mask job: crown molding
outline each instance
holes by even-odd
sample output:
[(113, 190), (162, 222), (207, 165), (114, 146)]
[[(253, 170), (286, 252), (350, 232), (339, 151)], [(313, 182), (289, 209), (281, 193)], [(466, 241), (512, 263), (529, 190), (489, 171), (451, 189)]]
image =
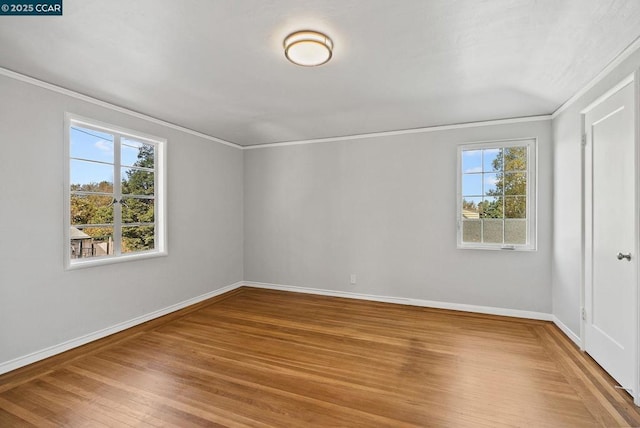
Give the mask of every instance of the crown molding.
[(144, 114), (113, 104), (49, 83), (41, 80), (0, 67), (0, 75), (37, 86), (42, 88), (80, 100), (141, 119), (173, 129), (211, 141), (239, 149), (244, 149), (240, 145), (181, 126)]
[(244, 146), (215, 137), (178, 125), (138, 112), (79, 93), (5, 68), (0, 67), (0, 75), (27, 83), (58, 93), (96, 105), (170, 128), (208, 140), (242, 150), (246, 150), (297, 145), (335, 142), (423, 133), (469, 128), (529, 122), (551, 120), (553, 115), (541, 115), (511, 118), (455, 124), (416, 128), (341, 136), (304, 140), (287, 141)]
[(478, 127), (510, 124), (528, 122), (551, 120), (551, 115), (539, 115), (537, 116), (532, 116), (502, 119), (446, 125), (398, 130), (369, 133), (305, 140), (270, 143), (246, 146), (242, 147), (246, 150), (306, 144), (312, 144), (334, 142), (383, 137), (433, 132)]

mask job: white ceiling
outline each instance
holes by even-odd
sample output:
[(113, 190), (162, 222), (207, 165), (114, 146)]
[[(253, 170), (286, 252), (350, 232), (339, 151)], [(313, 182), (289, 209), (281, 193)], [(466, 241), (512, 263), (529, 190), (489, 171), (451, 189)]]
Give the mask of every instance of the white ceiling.
[[(640, 35), (640, 0), (245, 0), (64, 0), (64, 17), (0, 17), (0, 66), (44, 81), (219, 138), (242, 145), (303, 140), (551, 113), (581, 88)], [(287, 34), (303, 28), (326, 32), (334, 41), (334, 57), (327, 65), (314, 68), (297, 67), (286, 61), (281, 44)]]

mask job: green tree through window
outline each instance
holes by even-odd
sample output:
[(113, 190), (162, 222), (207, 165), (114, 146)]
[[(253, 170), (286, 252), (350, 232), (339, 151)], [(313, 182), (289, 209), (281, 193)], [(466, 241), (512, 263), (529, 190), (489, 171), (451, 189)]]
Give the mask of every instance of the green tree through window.
[[(137, 195), (130, 197), (124, 197), (122, 207), (122, 224), (143, 223), (154, 223), (154, 199), (148, 197), (155, 194), (154, 172), (138, 169), (127, 169), (122, 179), (122, 195)], [(154, 248), (154, 225), (143, 225), (139, 226), (124, 226), (122, 232), (123, 244), (122, 252), (142, 251)], [(136, 161), (133, 166), (154, 170), (154, 151), (152, 146), (140, 145)]]

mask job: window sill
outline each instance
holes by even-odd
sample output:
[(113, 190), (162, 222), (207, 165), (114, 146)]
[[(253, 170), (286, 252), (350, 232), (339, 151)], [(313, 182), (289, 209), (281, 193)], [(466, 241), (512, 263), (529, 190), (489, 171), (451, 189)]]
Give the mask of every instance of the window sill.
[(120, 257), (106, 257), (89, 259), (85, 259), (81, 261), (67, 261), (65, 268), (65, 270), (74, 270), (107, 265), (154, 258), (161, 257), (165, 257), (169, 254), (165, 251), (154, 251), (152, 252), (146, 252), (135, 254), (119, 256)]
[(526, 245), (518, 246), (514, 246), (490, 245), (472, 245), (474, 244), (466, 245), (462, 245), (458, 244), (456, 249), (467, 250), (487, 250), (492, 251), (515, 252), (534, 252), (538, 249), (534, 246), (524, 246)]

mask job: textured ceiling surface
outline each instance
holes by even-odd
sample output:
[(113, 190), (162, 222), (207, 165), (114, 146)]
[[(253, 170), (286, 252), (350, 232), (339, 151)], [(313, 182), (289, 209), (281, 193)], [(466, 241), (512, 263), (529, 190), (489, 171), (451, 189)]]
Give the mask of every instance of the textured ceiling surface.
[[(0, 17), (0, 66), (7, 69), (241, 145), (303, 140), (551, 113), (599, 73), (600, 71), (640, 35), (640, 0), (307, 0), (137, 0), (65, 0), (63, 17)], [(313, 68), (297, 67), (285, 60), (281, 41), (291, 32), (308, 28), (325, 32), (334, 40), (334, 57), (328, 64)]]

